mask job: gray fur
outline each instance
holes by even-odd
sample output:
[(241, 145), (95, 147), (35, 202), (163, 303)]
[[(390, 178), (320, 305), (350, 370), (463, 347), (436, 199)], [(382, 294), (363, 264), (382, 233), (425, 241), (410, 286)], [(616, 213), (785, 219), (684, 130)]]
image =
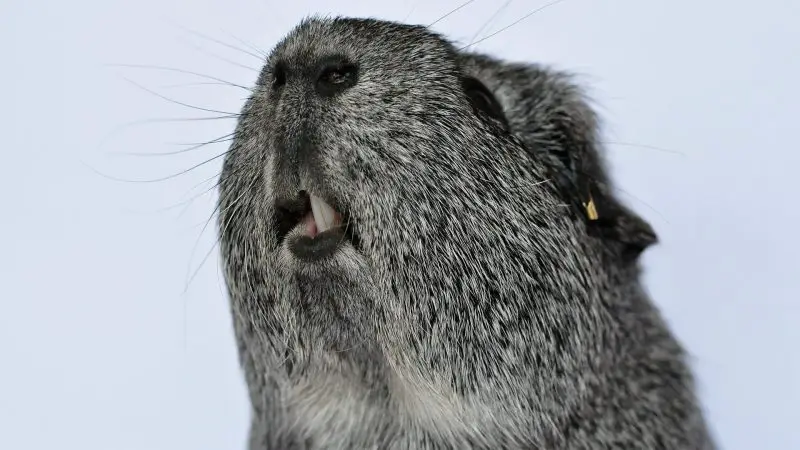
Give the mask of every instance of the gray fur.
[[(253, 407), (249, 449), (699, 449), (713, 449), (683, 352), (640, 284), (637, 257), (656, 237), (645, 222), (614, 199), (602, 164), (597, 121), (578, 87), (564, 74), (534, 65), (516, 65), (473, 54), (460, 53), (452, 44), (422, 27), (356, 19), (309, 19), (300, 24), (274, 49), (243, 112), (221, 176), (219, 224), (222, 256), (240, 355)], [(301, 187), (336, 200), (351, 214), (361, 242), (358, 250), (348, 243), (326, 260), (312, 265), (294, 258), (274, 232), (275, 198), (296, 192)], [(336, 96), (323, 98), (309, 86), (312, 62), (335, 53), (359, 64), (358, 84)], [(464, 75), (476, 76), (496, 95), (511, 130), (473, 109), (458, 81)], [(591, 186), (603, 221), (589, 221), (581, 208), (585, 186)], [(290, 74), (280, 92), (270, 87), (279, 60)]]

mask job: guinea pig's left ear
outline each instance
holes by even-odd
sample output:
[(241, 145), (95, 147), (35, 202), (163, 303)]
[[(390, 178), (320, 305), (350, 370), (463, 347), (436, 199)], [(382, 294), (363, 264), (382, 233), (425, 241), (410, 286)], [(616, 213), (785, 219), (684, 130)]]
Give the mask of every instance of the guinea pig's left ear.
[(578, 204), (575, 205), (585, 221), (588, 233), (606, 241), (615, 242), (621, 245), (621, 256), (627, 260), (634, 260), (645, 250), (657, 242), (657, 236), (651, 225), (640, 216), (618, 201), (607, 184), (587, 174), (577, 174), (577, 189), (573, 193)]
[(550, 177), (560, 192), (563, 199), (570, 204), (577, 217), (585, 223), (587, 232), (617, 250), (624, 260), (635, 260), (643, 251), (657, 242), (657, 235), (649, 223), (620, 202), (614, 194), (602, 157), (603, 152), (599, 134), (597, 117), (581, 97), (574, 97), (574, 93), (560, 101), (565, 107), (555, 110), (549, 117), (548, 139), (538, 146), (537, 157), (543, 157), (549, 169)]

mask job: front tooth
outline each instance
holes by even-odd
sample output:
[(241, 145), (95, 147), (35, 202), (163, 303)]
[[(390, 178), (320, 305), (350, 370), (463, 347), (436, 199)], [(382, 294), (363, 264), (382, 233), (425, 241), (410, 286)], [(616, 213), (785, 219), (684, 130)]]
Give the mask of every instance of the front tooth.
[(310, 195), (311, 206), (313, 215), (315, 220), (318, 232), (321, 233), (331, 228), (332, 228), (335, 214), (333, 208), (320, 198), (313, 195)]

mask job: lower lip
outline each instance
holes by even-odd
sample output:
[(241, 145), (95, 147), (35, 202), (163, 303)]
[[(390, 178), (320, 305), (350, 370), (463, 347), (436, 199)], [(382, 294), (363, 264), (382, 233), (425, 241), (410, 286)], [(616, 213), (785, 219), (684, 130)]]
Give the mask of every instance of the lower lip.
[(296, 237), (289, 242), (289, 249), (297, 258), (309, 262), (313, 262), (321, 260), (334, 254), (341, 245), (343, 245), (348, 241), (345, 236), (343, 228), (339, 227), (333, 228), (318, 234), (312, 219), (313, 234), (311, 234), (311, 226), (305, 229), (309, 230), (309, 234)]

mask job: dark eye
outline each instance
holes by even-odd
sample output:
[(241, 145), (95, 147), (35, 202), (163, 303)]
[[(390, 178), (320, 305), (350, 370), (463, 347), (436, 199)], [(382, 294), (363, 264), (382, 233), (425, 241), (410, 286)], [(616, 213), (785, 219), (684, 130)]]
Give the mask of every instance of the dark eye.
[(272, 87), (274, 91), (285, 85), (286, 81), (286, 71), (282, 65), (278, 64), (273, 70), (273, 76)]
[(331, 85), (354, 84), (357, 73), (357, 69), (355, 65), (351, 64), (343, 64), (325, 68), (320, 76), (319, 81)]
[(324, 97), (330, 97), (342, 92), (352, 87), (357, 83), (358, 73), (358, 67), (342, 58), (331, 58), (321, 61), (318, 77), (316, 83), (317, 92)]
[(475, 78), (471, 77), (462, 77), (462, 87), (471, 104), (476, 112), (480, 112), (496, 120), (507, 130), (509, 129), (509, 124), (500, 103), (493, 94), (482, 82)]

